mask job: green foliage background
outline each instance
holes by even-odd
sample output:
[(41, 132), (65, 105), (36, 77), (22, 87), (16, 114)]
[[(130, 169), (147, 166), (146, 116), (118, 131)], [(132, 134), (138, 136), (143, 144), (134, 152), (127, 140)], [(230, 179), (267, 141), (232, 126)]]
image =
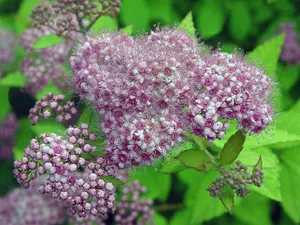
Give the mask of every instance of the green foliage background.
[[(281, 22), (293, 22), (300, 27), (300, 0), (160, 0), (122, 0), (121, 11), (117, 18), (113, 19), (104, 16), (95, 23), (90, 32), (96, 34), (108, 29), (124, 28), (124, 32), (136, 34), (150, 30), (155, 24), (172, 26), (177, 25), (184, 27), (191, 35), (196, 35), (202, 42), (215, 48), (219, 47), (225, 52), (243, 51), (249, 59), (260, 63), (278, 84), (275, 93), (275, 104), (279, 113), (268, 133), (252, 137), (246, 137), (244, 148), (238, 157), (245, 165), (254, 166), (260, 156), (262, 156), (265, 178), (262, 188), (254, 188), (251, 195), (243, 199), (237, 199), (231, 216), (219, 200), (211, 198), (206, 190), (207, 186), (220, 175), (214, 170), (205, 173), (197, 171), (199, 162), (194, 159), (177, 157), (184, 151), (201, 147), (191, 143), (186, 143), (178, 148), (171, 154), (169, 159), (160, 164), (131, 171), (131, 179), (137, 179), (149, 189), (144, 198), (154, 199), (157, 212), (154, 219), (158, 225), (207, 225), (212, 224), (229, 225), (287, 225), (300, 223), (300, 99), (300, 92), (299, 65), (287, 65), (280, 61), (279, 56), (285, 35), (277, 35), (276, 30)], [(29, 16), (32, 8), (42, 0), (0, 0), (0, 28), (13, 30), (18, 36), (30, 25)], [(18, 65), (19, 61), (25, 54), (20, 46), (16, 46), (16, 60), (4, 69), (8, 74), (0, 80), (0, 122), (13, 107), (9, 99), (12, 88), (23, 86), (25, 81), (24, 76), (19, 72)], [(30, 139), (41, 133), (65, 129), (50, 121), (44, 122), (35, 127), (31, 127), (26, 117), (21, 117), (14, 150), (15, 159), (22, 157), (22, 151), (28, 144)], [(12, 173), (12, 161), (2, 161), (0, 163), (0, 194), (4, 194), (16, 185)], [(219, 153), (228, 139), (236, 131), (232, 125), (225, 138), (205, 146), (215, 154)], [(59, 93), (56, 87), (51, 84), (35, 97), (38, 99), (49, 91)], [(22, 99), (15, 99), (12, 101), (22, 101)]]

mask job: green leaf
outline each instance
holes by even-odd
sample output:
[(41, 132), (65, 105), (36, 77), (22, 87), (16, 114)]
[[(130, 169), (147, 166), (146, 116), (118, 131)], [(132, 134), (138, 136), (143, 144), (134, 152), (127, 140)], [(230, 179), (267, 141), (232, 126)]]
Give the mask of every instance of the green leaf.
[(276, 37), (269, 40), (255, 48), (253, 51), (247, 54), (248, 59), (253, 62), (257, 62), (266, 69), (267, 73), (267, 74), (271, 75), (275, 73), (277, 67), (277, 63), (279, 58), (285, 35), (281, 34)]
[(166, 225), (168, 224), (167, 219), (158, 213), (155, 213), (153, 218), (156, 225)]
[(0, 86), (17, 87), (23, 87), (25, 82), (25, 77), (21, 72), (17, 71), (16, 72), (10, 73), (5, 76), (5, 77), (0, 80)]
[(128, 25), (128, 26), (124, 28), (121, 30), (123, 34), (124, 33), (125, 33), (129, 35), (132, 35), (133, 29), (133, 25)]
[(45, 133), (55, 133), (59, 135), (64, 135), (66, 128), (61, 124), (55, 121), (57, 120), (54, 119), (49, 119), (45, 120), (42, 120), (37, 124), (34, 126), (32, 126), (32, 130), (38, 135)]
[(55, 95), (60, 94), (60, 92), (57, 87), (57, 86), (52, 83), (50, 83), (46, 85), (41, 91), (42, 92), (37, 93), (36, 96), (37, 99), (40, 99), (45, 96), (50, 92), (51, 92)]
[(220, 165), (224, 165), (229, 164), (235, 161), (235, 160), (243, 149), (243, 145), (245, 141), (245, 135), (241, 132), (243, 131), (238, 131), (233, 135), (232, 135), (224, 146), (221, 152), (220, 159)]
[(2, 122), (6, 116), (10, 109), (9, 96), (9, 87), (0, 87), (0, 105), (1, 103), (0, 112), (0, 124), (2, 124)]
[(224, 206), (230, 214), (231, 216), (232, 214), (232, 210), (234, 206), (234, 194), (233, 190), (229, 187), (230, 188), (225, 188), (225, 192), (223, 192), (221, 198), (220, 196), (220, 200)]
[(186, 214), (185, 224), (198, 224), (204, 221), (207, 221), (222, 214), (226, 212), (226, 210), (220, 200), (215, 198), (211, 197), (206, 189), (211, 183), (211, 182), (221, 175), (216, 171), (212, 170), (207, 173), (201, 173), (192, 169), (188, 169), (183, 171), (178, 174), (179, 179), (184, 183), (188, 185), (188, 189), (185, 194), (184, 199), (184, 204), (188, 207), (190, 214)]
[(278, 80), (283, 91), (289, 91), (298, 79), (299, 78), (299, 74), (298, 70), (299, 70), (298, 66), (290, 66), (278, 65), (277, 73), (279, 77), (279, 79)]
[(133, 25), (133, 33), (135, 33), (138, 31), (143, 30), (147, 30), (148, 27), (150, 23), (151, 15), (150, 9), (147, 3), (147, 1), (143, 0), (123, 0), (122, 3), (120, 12), (120, 16), (121, 20), (124, 25)]
[(173, 10), (173, 1), (171, 0), (150, 0), (152, 1), (147, 1), (151, 11), (151, 20), (154, 21), (158, 21), (163, 24), (167, 24), (172, 25), (174, 24), (174, 21), (178, 21), (180, 19), (175, 10)]
[(300, 135), (300, 101), (298, 101), (291, 109), (286, 112), (281, 113), (278, 117), (277, 119), (278, 129), (285, 130), (290, 134), (295, 134)]
[(214, 1), (207, 1), (203, 3), (202, 3), (197, 10), (196, 15), (197, 26), (199, 30), (201, 37), (206, 38), (210, 38), (218, 34), (222, 31), (224, 25), (225, 19), (225, 15), (222, 9), (221, 5)]
[(59, 43), (63, 40), (63, 37), (60, 37), (55, 34), (51, 34), (43, 36), (37, 40), (36, 41), (33, 46), (34, 49), (43, 49), (51, 47), (58, 44)]
[(117, 28), (117, 22), (116, 18), (112, 18), (108, 16), (101, 16), (93, 25), (90, 30), (91, 31), (97, 34), (103, 33), (105, 31), (115, 31)]
[(245, 148), (240, 154), (237, 160), (239, 160), (244, 164), (248, 166), (250, 172), (257, 163), (257, 160), (261, 155), (263, 167), (263, 171), (265, 176), (261, 187), (257, 187), (253, 185), (250, 186), (251, 189), (267, 197), (277, 201), (282, 201), (282, 198), (280, 188), (280, 172), (279, 161), (277, 157), (270, 149), (263, 147), (264, 148), (253, 149), (249, 149)]
[(251, 225), (272, 225), (271, 217), (268, 215), (271, 215), (271, 206), (270, 202), (266, 197), (262, 196), (257, 193), (254, 192), (245, 198), (241, 200), (240, 204), (236, 206), (234, 210), (233, 215), (234, 216), (246, 224)]
[(159, 173), (160, 172), (154, 170), (153, 167), (148, 166), (144, 168), (132, 170), (129, 171), (130, 177), (130, 181), (139, 180), (141, 184), (147, 188), (147, 192), (145, 193), (144, 197), (164, 201), (168, 198), (170, 189), (171, 187), (171, 179), (170, 175)]
[(255, 173), (255, 169), (257, 168), (261, 170), (263, 169), (262, 158), (260, 155), (259, 158), (253, 169), (253, 173)]
[(189, 12), (186, 16), (181, 22), (178, 27), (182, 29), (186, 32), (191, 36), (194, 37), (195, 35), (195, 29), (194, 25), (193, 20), (192, 12)]
[(120, 186), (125, 184), (124, 182), (114, 177), (108, 176), (103, 176), (101, 177), (104, 181), (109, 182), (116, 186)]
[(231, 36), (234, 40), (239, 42), (243, 41), (247, 38), (250, 33), (252, 24), (252, 18), (251, 20), (252, 15), (250, 13), (249, 7), (246, 1), (237, 1), (232, 3), (230, 6), (230, 11), (229, 28), (229, 32)]
[(169, 225), (189, 225), (188, 221), (187, 223), (188, 218), (192, 217), (191, 216), (191, 212), (189, 208), (184, 209), (179, 211), (176, 211), (173, 215), (169, 223)]
[(202, 172), (206, 172), (212, 169), (213, 165), (211, 159), (204, 151), (198, 150), (186, 150), (188, 151), (183, 151), (180, 155), (176, 157), (181, 163), (187, 167), (189, 167), (197, 170)]
[(160, 173), (164, 173), (168, 174), (173, 173), (177, 173), (182, 171), (186, 169), (187, 167), (185, 166), (179, 161), (175, 159), (170, 159), (170, 160), (163, 162), (162, 163), (161, 169), (160, 167), (159, 171)]

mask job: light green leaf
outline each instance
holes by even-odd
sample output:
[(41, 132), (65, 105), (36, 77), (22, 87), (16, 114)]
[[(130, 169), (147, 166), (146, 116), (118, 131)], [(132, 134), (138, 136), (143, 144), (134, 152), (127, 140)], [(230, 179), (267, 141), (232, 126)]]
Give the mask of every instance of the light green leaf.
[(57, 87), (57, 86), (52, 83), (50, 83), (46, 85), (42, 90), (42, 91), (36, 94), (36, 98), (39, 99), (40, 99), (45, 96), (50, 92), (51, 92), (55, 95), (60, 94), (60, 92)]
[(257, 47), (251, 52), (247, 54), (248, 59), (253, 62), (258, 62), (259, 64), (260, 65), (264, 67), (269, 75), (273, 75), (275, 73), (277, 66), (277, 64), (281, 50), (283, 43), (285, 35), (281, 34), (276, 37), (269, 40), (265, 42)]
[(271, 206), (270, 202), (266, 197), (262, 196), (257, 193), (254, 192), (245, 198), (241, 200), (240, 204), (236, 206), (233, 212), (233, 216), (234, 216), (245, 223), (245, 224), (252, 225), (272, 225), (271, 217), (269, 216), (271, 213)]
[(243, 145), (245, 141), (245, 135), (241, 132), (243, 131), (238, 131), (233, 135), (232, 135), (224, 146), (221, 152), (220, 159), (220, 165), (224, 165), (232, 163), (238, 156), (242, 150), (243, 149)]
[(93, 25), (90, 30), (91, 31), (97, 34), (103, 33), (105, 31), (115, 31), (117, 28), (117, 22), (116, 18), (112, 18), (108, 16), (101, 16)]
[[(192, 217), (191, 216), (191, 210), (189, 208), (185, 208), (185, 209), (178, 211), (175, 212), (172, 217), (169, 223), (169, 225), (192, 225), (186, 221), (188, 221), (188, 218)], [(196, 224), (199, 225), (201, 224)]]
[(0, 87), (0, 105), (1, 103), (0, 112), (0, 124), (2, 124), (2, 122), (6, 116), (10, 109), (9, 96), (9, 87)]
[(261, 170), (263, 170), (262, 158), (260, 155), (259, 158), (253, 169), (253, 173), (252, 171), (253, 175), (255, 173), (255, 169), (257, 168)]
[(220, 200), (229, 213), (232, 214), (232, 212), (234, 205), (234, 194), (233, 190), (229, 187), (230, 188), (225, 189), (225, 192), (223, 192), (221, 198), (220, 196)]
[(299, 70), (298, 66), (290, 66), (278, 65), (277, 73), (279, 77), (279, 79), (278, 80), (283, 91), (289, 91), (298, 79), (299, 78), (299, 74), (298, 70)]
[(148, 166), (148, 167), (137, 169), (131, 170), (129, 171), (130, 177), (130, 181), (139, 180), (141, 184), (147, 188), (147, 192), (145, 193), (144, 197), (152, 199), (157, 199), (163, 201), (164, 201), (168, 198), (171, 185), (171, 179), (170, 175), (159, 173), (160, 172), (154, 170), (153, 167)]
[(32, 130), (38, 135), (45, 133), (55, 133), (59, 135), (64, 135), (66, 128), (62, 126), (63, 125), (59, 123), (54, 119), (49, 119), (45, 120), (42, 120), (37, 124), (34, 126), (32, 126)]
[(15, 71), (17, 72), (10, 73), (5, 76), (5, 77), (0, 80), (0, 86), (16, 87), (20, 87), (24, 86), (25, 80), (25, 76), (21, 73), (19, 71)]
[(182, 171), (186, 169), (187, 167), (185, 166), (179, 161), (175, 159), (171, 159), (167, 161), (163, 161), (162, 164), (161, 168), (159, 170), (160, 173), (164, 173), (168, 174), (173, 173), (177, 173)]
[(122, 3), (120, 13), (120, 18), (124, 25), (133, 25), (133, 33), (135, 33), (138, 31), (143, 30), (147, 30), (148, 27), (150, 23), (151, 15), (150, 9), (147, 3), (147, 1), (143, 0), (123, 0)]
[(51, 47), (58, 44), (59, 43), (63, 40), (63, 37), (60, 37), (55, 34), (51, 34), (43, 36), (37, 40), (36, 41), (33, 46), (34, 49), (43, 49)]
[(195, 29), (194, 25), (193, 20), (192, 12), (189, 12), (179, 25), (178, 27), (182, 29), (186, 32), (191, 36), (194, 37), (195, 35)]
[(229, 28), (229, 32), (231, 36), (234, 40), (239, 42), (243, 41), (247, 38), (250, 33), (252, 24), (252, 21), (249, 7), (246, 1), (235, 1), (230, 4), (230, 9)]
[(221, 5), (214, 1), (207, 1), (202, 4), (199, 5), (199, 7), (196, 12), (196, 19), (197, 23), (196, 23), (200, 33), (201, 37), (206, 38), (210, 38), (218, 34), (222, 31), (224, 25), (225, 19), (225, 15), (222, 9)]
[(263, 167), (263, 171), (265, 176), (261, 187), (257, 187), (253, 185), (250, 186), (251, 189), (267, 197), (277, 201), (282, 201), (282, 198), (280, 190), (280, 181), (279, 183), (280, 176), (280, 172), (279, 161), (275, 154), (271, 150), (267, 148), (249, 149), (245, 148), (240, 154), (237, 160), (240, 160), (244, 164), (248, 166), (248, 171), (252, 171), (254, 166), (256, 165), (259, 158), (261, 155)]
[(212, 169), (213, 165), (211, 159), (204, 151), (198, 150), (185, 150), (187, 151), (183, 151), (180, 155), (176, 157), (181, 163), (187, 167), (189, 167), (197, 170), (202, 172), (206, 172)]
[(108, 176), (103, 176), (100, 178), (104, 180), (104, 181), (112, 183), (114, 186), (120, 186), (125, 184), (124, 182), (114, 177)]
[(285, 130), (290, 134), (295, 134), (300, 135), (300, 101), (298, 101), (291, 109), (286, 112), (281, 113), (278, 117), (277, 119), (278, 129)]
[(155, 213), (153, 218), (155, 223), (155, 225), (166, 225), (168, 224), (167, 219), (158, 213)]
[(186, 222), (183, 224), (198, 224), (204, 221), (206, 221), (223, 214), (226, 210), (220, 200), (215, 198), (211, 197), (206, 189), (211, 183), (214, 180), (221, 175), (216, 171), (212, 171), (204, 174), (192, 169), (187, 169), (187, 170), (180, 172), (178, 176), (180, 180), (188, 185), (188, 189), (184, 196), (184, 200), (185, 204), (189, 209), (190, 213), (189, 217), (186, 217)]
[(128, 25), (128, 26), (124, 28), (121, 30), (123, 34), (124, 33), (125, 33), (129, 35), (132, 35), (133, 29), (133, 25)]

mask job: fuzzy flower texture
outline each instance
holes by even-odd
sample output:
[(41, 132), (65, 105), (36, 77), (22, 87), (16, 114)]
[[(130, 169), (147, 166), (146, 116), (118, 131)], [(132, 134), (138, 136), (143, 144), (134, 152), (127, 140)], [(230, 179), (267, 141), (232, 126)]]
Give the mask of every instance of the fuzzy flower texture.
[(112, 34), (108, 32), (99, 37), (88, 37), (85, 43), (75, 51), (71, 58), (71, 64), (73, 75), (73, 80), (78, 94), (93, 105), (103, 120), (101, 126), (106, 138), (106, 150), (110, 159), (121, 169), (149, 164), (159, 157), (163, 156), (184, 139), (185, 132), (188, 130), (211, 141), (222, 138), (229, 126), (228, 121), (236, 119), (238, 123), (238, 129), (251, 134), (259, 133), (267, 127), (272, 120), (272, 107), (270, 103), (270, 99), (273, 83), (270, 78), (265, 75), (264, 70), (246, 62), (242, 56), (218, 52), (204, 53), (197, 43), (188, 35), (184, 32), (176, 29), (163, 28), (135, 38), (121, 33)]

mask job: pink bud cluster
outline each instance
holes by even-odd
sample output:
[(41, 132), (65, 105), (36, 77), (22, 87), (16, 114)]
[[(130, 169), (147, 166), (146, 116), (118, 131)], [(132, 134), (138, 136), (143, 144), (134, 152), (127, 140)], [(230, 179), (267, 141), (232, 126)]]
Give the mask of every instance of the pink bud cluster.
[(146, 192), (146, 188), (142, 186), (138, 181), (134, 181), (134, 182), (126, 185), (122, 190), (121, 199), (117, 206), (117, 210), (116, 214), (114, 218), (117, 225), (135, 225), (154, 224), (153, 218), (154, 212), (152, 208), (152, 200), (146, 200), (140, 199), (140, 195)]
[[(41, 176), (46, 179), (39, 187), (39, 191), (42, 193), (66, 202), (69, 206), (71, 214), (77, 213), (79, 217), (84, 217), (88, 214), (102, 217), (106, 217), (108, 212), (114, 212), (115, 192), (115, 188), (113, 184), (102, 179), (103, 176), (114, 176), (116, 171), (104, 158), (98, 157), (95, 163), (89, 163), (83, 158), (83, 154), (89, 154), (95, 151), (96, 147), (88, 143), (96, 139), (95, 135), (89, 132), (87, 124), (81, 124), (80, 127), (71, 127), (67, 129), (66, 134), (67, 138), (53, 134), (41, 134), (38, 139), (31, 140), (30, 146), (25, 149), (24, 156), (20, 161), (16, 161), (14, 173), (17, 179), (18, 183), (27, 188), (31, 185), (32, 181)], [(79, 172), (85, 168), (84, 174)]]
[(12, 62), (14, 54), (14, 49), (16, 41), (15, 38), (14, 34), (11, 32), (6, 30), (0, 29), (0, 66), (4, 66), (4, 65)]
[(285, 23), (281, 24), (278, 30), (278, 33), (285, 33), (285, 38), (283, 47), (280, 56), (281, 60), (289, 64), (296, 64), (300, 62), (300, 46), (298, 42), (298, 35), (296, 31), (295, 24), (291, 23)]
[(248, 64), (241, 56), (215, 52), (210, 55), (204, 54), (192, 37), (180, 30), (165, 28), (155, 30), (150, 34), (134, 38), (125, 34), (104, 34), (98, 38), (88, 37), (87, 41), (71, 56), (71, 65), (74, 76), (73, 80), (78, 94), (83, 98), (91, 102), (103, 120), (102, 129), (107, 138), (106, 149), (111, 158), (121, 169), (151, 163), (155, 158), (163, 156), (182, 140), (187, 129), (198, 135), (206, 138), (210, 141), (222, 138), (229, 126), (226, 121), (237, 119), (239, 123), (238, 128), (251, 134), (261, 132), (272, 120), (272, 110), (269, 99), (273, 84), (270, 78), (265, 75), (263, 70)]
[(12, 149), (14, 145), (14, 140), (18, 127), (17, 119), (13, 113), (9, 113), (5, 118), (0, 127), (0, 159), (11, 159), (13, 154), (12, 153)]
[(55, 96), (53, 93), (48, 93), (48, 94), (38, 101), (36, 103), (34, 107), (35, 108), (30, 109), (29, 114), (29, 118), (32, 124), (32, 125), (36, 125), (41, 119), (56, 118), (57, 122), (65, 124), (68, 121), (77, 113), (77, 109), (74, 107), (74, 103), (70, 101), (69, 101), (64, 104), (63, 103), (64, 99), (65, 101), (65, 96), (60, 94)]
[(42, 195), (38, 192), (32, 189), (27, 190), (23, 189), (15, 189), (7, 194), (4, 198), (0, 199), (0, 223), (7, 225), (52, 225), (61, 224), (64, 220), (64, 205), (57, 200)]

